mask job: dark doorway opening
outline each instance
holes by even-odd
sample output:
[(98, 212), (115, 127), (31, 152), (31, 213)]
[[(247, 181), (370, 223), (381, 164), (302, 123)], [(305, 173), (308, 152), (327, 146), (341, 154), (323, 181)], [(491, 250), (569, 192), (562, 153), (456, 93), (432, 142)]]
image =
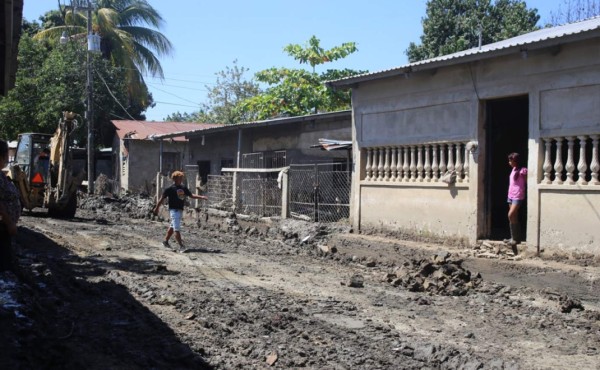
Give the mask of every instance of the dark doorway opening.
[[(509, 226), (507, 215), (508, 211), (507, 197), (509, 178), (511, 168), (508, 164), (508, 154), (515, 152), (519, 153), (523, 167), (527, 166), (529, 127), (529, 103), (527, 95), (508, 98), (486, 101), (486, 148), (485, 195), (485, 206), (488, 235), (483, 236), (493, 240), (498, 240), (510, 237)], [(519, 217), (522, 229), (523, 240), (526, 240), (526, 222), (527, 208), (526, 201), (519, 211)]]
[(210, 161), (197, 161), (198, 169), (199, 176), (201, 179), (202, 184), (206, 184), (207, 180), (208, 180), (208, 176), (210, 173)]

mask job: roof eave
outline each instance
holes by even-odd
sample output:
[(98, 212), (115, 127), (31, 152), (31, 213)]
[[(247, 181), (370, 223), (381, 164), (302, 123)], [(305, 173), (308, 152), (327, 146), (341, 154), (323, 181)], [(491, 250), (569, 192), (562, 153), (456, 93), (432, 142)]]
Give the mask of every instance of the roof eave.
[(298, 122), (313, 121), (317, 119), (323, 119), (327, 118), (329, 119), (342, 118), (351, 114), (351, 110), (344, 110), (344, 111), (321, 113), (312, 115), (288, 117), (269, 120), (250, 122), (238, 124), (226, 125), (222, 127), (216, 127), (176, 133), (159, 135), (153, 136), (153, 140), (160, 140), (178, 136), (185, 136), (187, 139), (207, 134), (211, 134), (220, 132), (233, 131), (240, 129), (263, 127), (284, 124), (294, 122)]

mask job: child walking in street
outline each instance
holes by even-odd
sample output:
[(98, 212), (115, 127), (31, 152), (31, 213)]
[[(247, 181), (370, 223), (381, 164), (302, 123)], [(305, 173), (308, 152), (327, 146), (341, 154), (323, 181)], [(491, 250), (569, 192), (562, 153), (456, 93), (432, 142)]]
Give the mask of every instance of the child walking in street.
[(170, 219), (170, 225), (167, 231), (165, 239), (162, 244), (166, 247), (169, 247), (169, 240), (174, 233), (175, 235), (175, 239), (179, 247), (179, 251), (182, 252), (185, 250), (180, 233), (181, 223), (185, 202), (186, 196), (195, 199), (202, 199), (207, 200), (207, 196), (192, 194), (188, 188), (182, 184), (184, 177), (184, 173), (180, 171), (174, 171), (171, 177), (174, 183), (169, 187), (164, 190), (154, 209), (154, 214), (157, 215), (161, 205), (165, 199), (168, 199), (168, 203)]
[(514, 254), (518, 254), (517, 246), (521, 241), (521, 229), (519, 221), (519, 210), (525, 201), (526, 191), (527, 168), (521, 166), (518, 153), (512, 153), (508, 155), (508, 163), (513, 168), (509, 176), (509, 184), (507, 201), (508, 203), (508, 216), (511, 238), (509, 239), (505, 239), (504, 242), (510, 246)]

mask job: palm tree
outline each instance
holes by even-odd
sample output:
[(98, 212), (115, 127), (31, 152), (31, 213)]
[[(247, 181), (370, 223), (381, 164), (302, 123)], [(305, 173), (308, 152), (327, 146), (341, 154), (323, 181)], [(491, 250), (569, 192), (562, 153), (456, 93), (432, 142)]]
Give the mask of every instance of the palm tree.
[[(164, 78), (163, 71), (157, 56), (171, 55), (172, 49), (172, 44), (158, 29), (162, 26), (163, 20), (159, 13), (145, 0), (96, 0), (92, 16), (92, 30), (102, 37), (101, 48), (103, 57), (111, 60), (115, 66), (123, 68), (125, 72), (131, 101), (146, 107), (148, 103), (148, 91), (143, 76), (148, 73), (154, 77)], [(63, 6), (59, 4), (60, 10), (63, 15), (64, 25), (57, 25), (39, 32), (34, 38), (57, 42), (63, 33), (67, 32), (71, 39), (85, 39), (87, 32), (87, 15), (71, 6)], [(149, 24), (152, 28), (143, 27)]]

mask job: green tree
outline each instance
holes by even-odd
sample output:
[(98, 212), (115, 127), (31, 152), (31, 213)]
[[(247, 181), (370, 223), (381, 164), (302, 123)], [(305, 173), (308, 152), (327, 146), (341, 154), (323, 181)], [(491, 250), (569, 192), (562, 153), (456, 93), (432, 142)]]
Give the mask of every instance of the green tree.
[(182, 113), (178, 111), (167, 116), (164, 120), (168, 122), (200, 122), (204, 123), (208, 122), (204, 119), (205, 115), (206, 114), (202, 111), (190, 113), (186, 112)]
[(22, 34), (26, 34), (31, 37), (32, 37), (36, 34), (41, 30), (40, 26), (37, 22), (33, 21), (33, 22), (28, 21), (25, 19), (23, 19), (21, 28), (22, 30)]
[(198, 117), (202, 122), (211, 123), (219, 123), (232, 124), (247, 121), (253, 118), (240, 108), (240, 104), (245, 100), (254, 97), (260, 93), (259, 85), (251, 79), (249, 81), (244, 79), (244, 74), (249, 69), (238, 66), (237, 60), (233, 60), (233, 67), (226, 67), (226, 69), (217, 73), (216, 85), (211, 88), (207, 86), (209, 103), (204, 105)]
[[(18, 57), (19, 65), (16, 78), (16, 85), (5, 98), (0, 100), (0, 121), (8, 123), (0, 127), (0, 135), (14, 140), (19, 132), (31, 132), (53, 133), (62, 112), (66, 110), (80, 114), (80, 129), (78, 137), (80, 143), (84, 143), (86, 138), (85, 121), (82, 117), (85, 107), (86, 71), (80, 66), (85, 63), (86, 50), (84, 45), (73, 43), (57, 47), (48, 43), (35, 41), (25, 33), (20, 40)], [(96, 128), (102, 143), (109, 144), (112, 136), (109, 130), (109, 120), (115, 117), (127, 117), (128, 113), (139, 114), (135, 107), (124, 105), (127, 100), (127, 88), (122, 69), (116, 68), (107, 60), (100, 58), (93, 58), (93, 70), (100, 81), (94, 85), (94, 103)]]
[(477, 47), (479, 43), (480, 32), (482, 44), (487, 44), (499, 41), (535, 30), (539, 17), (536, 9), (528, 9), (524, 0), (497, 0), (493, 3), (489, 0), (429, 0), (427, 4), (426, 17), (422, 20), (423, 28), (423, 34), (421, 38), (421, 44), (410, 43), (406, 53), (410, 62), (414, 62)]
[[(162, 26), (163, 20), (159, 13), (145, 0), (97, 0), (95, 9), (92, 15), (93, 32), (98, 33), (102, 38), (101, 50), (104, 57), (123, 69), (127, 84), (131, 104), (145, 108), (151, 103), (150, 95), (144, 80), (143, 76), (148, 73), (153, 76), (164, 77), (163, 71), (158, 57), (170, 55), (172, 48), (170, 41), (157, 30)], [(64, 24), (58, 24), (53, 20), (55, 16), (52, 12), (48, 15), (50, 27), (39, 32), (34, 38), (57, 43), (65, 30), (72, 40), (84, 40), (87, 33), (87, 12), (75, 11), (69, 7), (64, 7), (59, 10), (64, 14)]]
[(319, 112), (324, 112), (341, 110), (350, 108), (350, 92), (334, 91), (325, 85), (326, 81), (367, 72), (347, 69), (341, 70), (329, 70), (320, 74), (314, 71), (316, 66), (343, 58), (358, 50), (354, 42), (346, 43), (328, 50), (321, 48), (319, 40), (314, 35), (304, 47), (292, 43), (284, 48), (287, 53), (302, 64), (309, 64), (312, 68), (312, 72), (302, 69), (272, 68), (258, 72), (256, 76), (257, 81), (267, 84), (268, 88), (264, 92), (242, 102), (241, 108), (246, 116), (253, 119), (262, 120), (280, 116), (296, 116)]
[(322, 64), (344, 58), (358, 50), (354, 42), (343, 43), (342, 45), (334, 47), (328, 50), (323, 49), (320, 45), (320, 40), (313, 35), (305, 46), (297, 44), (289, 44), (283, 50), (302, 64), (309, 64), (312, 68), (312, 72), (315, 73), (315, 67)]

